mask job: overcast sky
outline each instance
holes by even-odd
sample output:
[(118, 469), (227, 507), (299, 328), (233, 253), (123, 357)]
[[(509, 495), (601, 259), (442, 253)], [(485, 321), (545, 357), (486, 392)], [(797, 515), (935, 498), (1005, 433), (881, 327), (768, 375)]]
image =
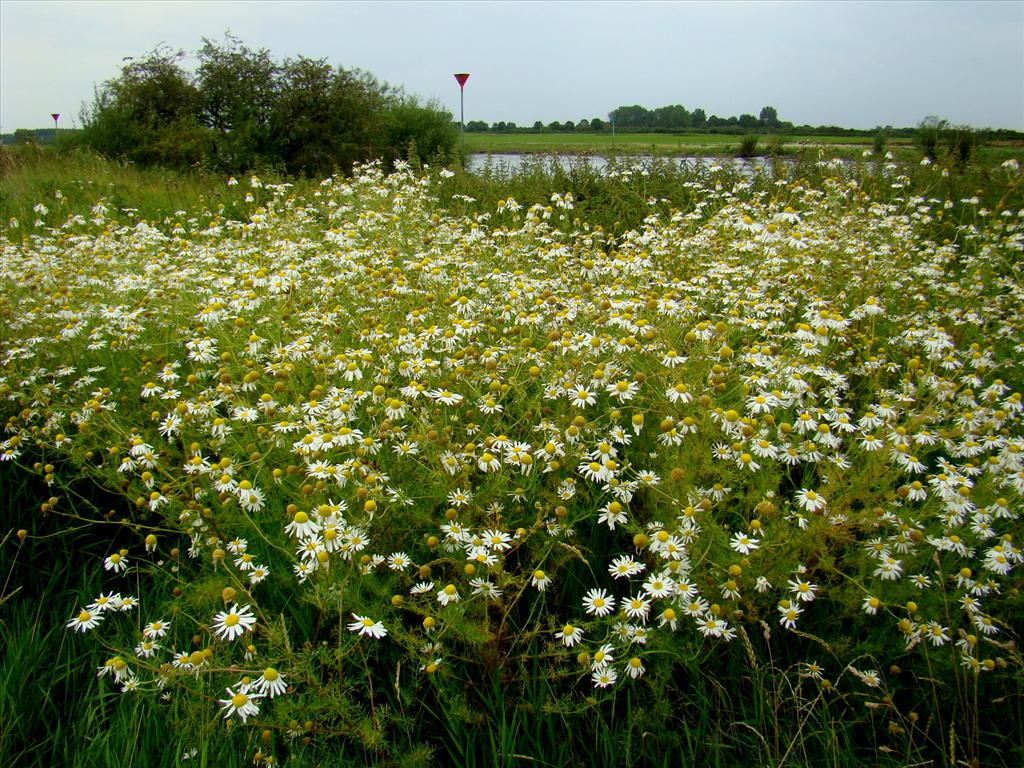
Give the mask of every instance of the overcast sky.
[(436, 99), (458, 118), (459, 94), (454, 72), (470, 72), (465, 94), (466, 120), (532, 122), (603, 117), (618, 105), (639, 104), (650, 108), (675, 103), (725, 117), (776, 106), (780, 119), (795, 123), (870, 128), (878, 125), (911, 126), (930, 114), (970, 126), (1024, 129), (1024, 1), (839, 2), (818, 1), (624, 2), (344, 2), (331, 0), (274, 2), (0, 0), (0, 129), (51, 126), (50, 113), (60, 112), (62, 126), (78, 125), (82, 103), (91, 100), (95, 86), (117, 75), (124, 56), (145, 54), (160, 42), (195, 53), (205, 37), (220, 41), (227, 29), (251, 48), (267, 48), (276, 60), (302, 55), (365, 70), (426, 99)]

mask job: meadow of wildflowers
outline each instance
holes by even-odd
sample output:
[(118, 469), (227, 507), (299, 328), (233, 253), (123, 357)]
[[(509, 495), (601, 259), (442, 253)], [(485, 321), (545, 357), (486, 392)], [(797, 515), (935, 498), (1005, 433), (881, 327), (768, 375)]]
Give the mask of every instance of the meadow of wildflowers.
[[(249, 216), (238, 221), (201, 208), (151, 222), (99, 200), (80, 212), (41, 200), (32, 219), (7, 224), (0, 267), (0, 458), (39, 476), (50, 494), (14, 524), (25, 548), (42, 516), (109, 543), (90, 565), (100, 586), (63, 607), (66, 635), (83, 659), (103, 655), (73, 673), (170, 712), (182, 745), (219, 739), (248, 763), (310, 765), (343, 756), (361, 764), (512, 763), (526, 752), (560, 765), (559, 750), (593, 742), (632, 763), (699, 758), (715, 743), (728, 764), (743, 747), (751, 763), (1011, 764), (1021, 755), (1024, 490), (1024, 211), (1003, 204), (1022, 177), (1013, 163), (991, 169), (994, 194), (954, 198), (917, 194), (895, 165), (877, 169), (870, 186), (844, 164), (824, 165), (819, 179), (741, 177), (706, 168), (684, 181), (695, 203), (684, 211), (652, 196), (642, 225), (616, 237), (580, 217), (572, 193), (534, 204), (450, 199), (448, 172), (368, 167), (305, 189), (244, 178)], [(505, 716), (538, 733), (533, 748), (505, 726)]]

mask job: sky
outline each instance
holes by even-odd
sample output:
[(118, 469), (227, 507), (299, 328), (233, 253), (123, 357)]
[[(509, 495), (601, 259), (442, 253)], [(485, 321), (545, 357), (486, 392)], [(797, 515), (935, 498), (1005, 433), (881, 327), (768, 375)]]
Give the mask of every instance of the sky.
[(1024, 130), (1024, 0), (958, 2), (954, 0), (867, 2), (732, 0), (706, 2), (528, 1), (502, 2), (271, 0), (239, 2), (192, 0), (0, 0), (0, 131), (53, 126), (49, 114), (60, 113), (60, 127), (79, 126), (81, 110), (102, 83), (118, 75), (124, 57), (144, 55), (160, 43), (190, 52), (183, 65), (194, 69), (203, 37), (220, 42), (227, 30), (252, 49), (266, 48), (277, 61), (302, 55), (369, 72), (459, 116), (459, 87), (452, 74), (470, 72), (465, 94), (465, 120), (513, 121), (521, 125), (607, 116), (616, 106), (638, 104), (650, 108), (677, 103), (727, 118), (774, 105), (781, 120), (802, 124), (865, 128), (914, 126), (929, 114), (963, 125)]

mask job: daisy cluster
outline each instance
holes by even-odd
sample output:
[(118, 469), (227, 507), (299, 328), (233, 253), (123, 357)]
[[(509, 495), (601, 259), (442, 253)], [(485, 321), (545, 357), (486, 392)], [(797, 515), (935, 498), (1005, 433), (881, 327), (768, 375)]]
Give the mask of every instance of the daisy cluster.
[[(765, 632), (819, 633), (866, 621), (905, 651), (946, 646), (961, 665), (978, 673), (1011, 667), (1022, 570), (1024, 291), (1021, 284), (1024, 212), (912, 195), (881, 203), (840, 166), (817, 188), (796, 180), (728, 180), (710, 171), (692, 182), (693, 209), (672, 210), (652, 199), (646, 225), (616, 239), (576, 218), (571, 194), (530, 206), (508, 198), (489, 211), (464, 198), (456, 215), (437, 199), (441, 177), (367, 166), (350, 179), (328, 179), (311, 195), (256, 183), (250, 219), (232, 222), (209, 211), (149, 222), (113, 217), (105, 207), (2, 245), (1, 459), (32, 463), (57, 491), (74, 476), (93, 479), (126, 497), (125, 522), (152, 537), (102, 563), (112, 581), (162, 558), (155, 532), (184, 546), (197, 582), (224, 584), (226, 602), (168, 620), (162, 596), (144, 602), (139, 646), (103, 668), (116, 678), (160, 686), (221, 659), (251, 666), (246, 679), (228, 681), (223, 709), (245, 721), (299, 678), (285, 666), (279, 615), (259, 609), (268, 596), (294, 592), (333, 602), (339, 643), (396, 644), (424, 674), (464, 673), (485, 659), (538, 656), (587, 685), (613, 689), (659, 665), (649, 649), (676, 642), (725, 643), (752, 624)], [(124, 598), (114, 592), (75, 608), (71, 629), (102, 632), (104, 617), (125, 611)], [(955, 210), (962, 218), (956, 242), (931, 239), (932, 227)], [(195, 634), (207, 650), (178, 651)], [(210, 593), (184, 584), (182, 601)]]

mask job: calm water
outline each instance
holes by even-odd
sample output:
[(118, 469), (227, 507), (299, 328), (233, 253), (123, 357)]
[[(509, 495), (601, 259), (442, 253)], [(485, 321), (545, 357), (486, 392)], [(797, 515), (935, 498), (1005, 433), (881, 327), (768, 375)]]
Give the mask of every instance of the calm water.
[[(498, 175), (512, 174), (521, 168), (539, 163), (546, 167), (556, 164), (564, 167), (585, 164), (602, 171), (610, 164), (605, 156), (555, 153), (541, 155), (505, 153), (475, 153), (468, 156), (467, 169), (471, 172), (480, 172), (488, 168)], [(662, 157), (658, 160), (673, 162), (681, 166), (696, 166), (732, 168), (746, 175), (752, 175), (760, 169), (771, 171), (775, 162), (792, 164), (792, 160), (784, 159), (780, 161), (768, 157), (740, 158), (692, 156)], [(620, 168), (629, 168), (650, 163), (656, 158), (650, 155), (625, 155), (615, 158)]]

